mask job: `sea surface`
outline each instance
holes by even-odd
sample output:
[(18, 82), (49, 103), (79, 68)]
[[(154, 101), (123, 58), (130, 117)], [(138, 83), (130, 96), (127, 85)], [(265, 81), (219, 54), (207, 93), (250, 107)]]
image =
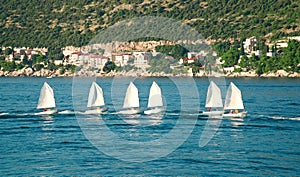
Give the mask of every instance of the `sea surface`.
[[(226, 86), (232, 81), (241, 90), (247, 115), (244, 119), (212, 118), (204, 117), (198, 113), (204, 109), (206, 94), (209, 80), (204, 78), (109, 78), (88, 79), (82, 78), (0, 78), (0, 175), (27, 176), (100, 176), (131, 176), (135, 175), (144, 176), (300, 176), (300, 79), (276, 78), (225, 78)], [(127, 116), (122, 116), (117, 113), (122, 107), (126, 89), (130, 81), (134, 82), (139, 91), (141, 109), (146, 109), (149, 92), (152, 81), (156, 81), (161, 88), (166, 111), (162, 115), (149, 116), (145, 115)], [(89, 86), (94, 79), (103, 89), (106, 105), (110, 109), (106, 114), (93, 116), (82, 114), (86, 109)], [(34, 114), (40, 112), (36, 108), (41, 87), (45, 81), (54, 89), (58, 114), (47, 116), (38, 116)], [(226, 87), (222, 87), (222, 93), (224, 98), (226, 92)]]

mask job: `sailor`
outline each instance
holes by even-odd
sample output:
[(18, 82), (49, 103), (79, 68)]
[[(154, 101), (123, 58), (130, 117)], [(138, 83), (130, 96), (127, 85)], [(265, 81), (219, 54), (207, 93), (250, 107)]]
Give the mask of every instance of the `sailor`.
[(235, 109), (235, 113), (238, 114), (238, 109)]

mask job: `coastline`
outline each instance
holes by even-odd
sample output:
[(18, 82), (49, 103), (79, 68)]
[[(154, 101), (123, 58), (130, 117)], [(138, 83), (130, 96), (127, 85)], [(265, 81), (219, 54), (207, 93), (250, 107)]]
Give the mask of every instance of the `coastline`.
[[(25, 68), (27, 69), (23, 69), (9, 72), (10, 71), (0, 71), (0, 77), (48, 77), (52, 78), (59, 77), (75, 77), (73, 76), (80, 77), (200, 77), (198, 78), (205, 77), (215, 77), (213, 76), (209, 76), (204, 73), (205, 72), (200, 73), (197, 73), (192, 76), (189, 74), (184, 73), (176, 74), (167, 74), (163, 72), (150, 73), (146, 72), (138, 72), (134, 71), (124, 72), (97, 73), (91, 71), (87, 71), (83, 73), (79, 74), (75, 74), (69, 71), (67, 71), (63, 74), (58, 70), (51, 71), (46, 69), (42, 69), (38, 71), (33, 71), (32, 68)], [(283, 70), (279, 70), (275, 72), (264, 73), (260, 75), (256, 74), (254, 71), (246, 72), (239, 72), (227, 73), (223, 75), (226, 78), (236, 78), (240, 77), (259, 78), (300, 78), (300, 73), (291, 72), (287, 72)]]

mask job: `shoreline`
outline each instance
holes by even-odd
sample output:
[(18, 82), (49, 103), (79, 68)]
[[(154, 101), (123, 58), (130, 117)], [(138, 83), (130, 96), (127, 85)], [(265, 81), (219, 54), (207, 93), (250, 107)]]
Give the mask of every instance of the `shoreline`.
[(133, 75), (127, 76), (117, 76), (119, 75), (108, 76), (104, 75), (100, 76), (82, 76), (68, 75), (50, 76), (30, 76), (22, 75), (20, 76), (0, 76), (0, 78), (45, 78), (49, 79), (56, 78), (71, 78), (75, 77), (80, 78), (88, 78), (92, 77), (97, 78), (165, 78), (169, 77), (184, 78), (222, 78), (220, 77), (229, 78), (296, 78), (294, 79), (300, 78), (300, 76), (295, 77), (293, 76), (225, 76), (217, 76), (219, 77), (211, 76), (175, 76), (177, 75), (171, 76), (160, 75), (152, 76), (131, 76)]
[(258, 75), (254, 71), (246, 72), (236, 72), (224, 74), (217, 76), (210, 76), (203, 72), (201, 73), (197, 73), (192, 76), (186, 73), (174, 74), (167, 74), (163, 72), (150, 73), (146, 72), (138, 72), (134, 71), (124, 72), (97, 73), (90, 71), (83, 72), (79, 74), (75, 74), (69, 71), (64, 72), (66, 73), (61, 74), (59, 70), (52, 71), (44, 69), (42, 69), (39, 71), (34, 71), (30, 68), (29, 68), (19, 70), (10, 72), (8, 71), (0, 71), (0, 77), (47, 77), (51, 78), (62, 77), (83, 77), (81, 78), (90, 77), (95, 77), (99, 78), (104, 77), (110, 78), (108, 77), (136, 77), (140, 78), (155, 77), (184, 77), (193, 78), (191, 77), (198, 78), (218, 77), (233, 78), (300, 78), (300, 73), (292, 72), (287, 72), (283, 70), (279, 70), (275, 72), (271, 72)]

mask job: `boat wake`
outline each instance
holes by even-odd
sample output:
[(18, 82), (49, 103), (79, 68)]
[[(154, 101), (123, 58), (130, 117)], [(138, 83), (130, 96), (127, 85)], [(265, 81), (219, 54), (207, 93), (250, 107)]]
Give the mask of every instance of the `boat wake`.
[(300, 121), (300, 117), (290, 117), (276, 116), (270, 116), (267, 118), (278, 120), (289, 120)]
[(26, 117), (30, 117), (36, 115), (33, 113), (0, 113), (0, 118), (19, 118)]
[(77, 113), (79, 113), (71, 110), (65, 110), (63, 111), (59, 111), (58, 114), (65, 115), (72, 115)]
[(10, 113), (0, 113), (0, 116), (5, 116), (9, 114)]

